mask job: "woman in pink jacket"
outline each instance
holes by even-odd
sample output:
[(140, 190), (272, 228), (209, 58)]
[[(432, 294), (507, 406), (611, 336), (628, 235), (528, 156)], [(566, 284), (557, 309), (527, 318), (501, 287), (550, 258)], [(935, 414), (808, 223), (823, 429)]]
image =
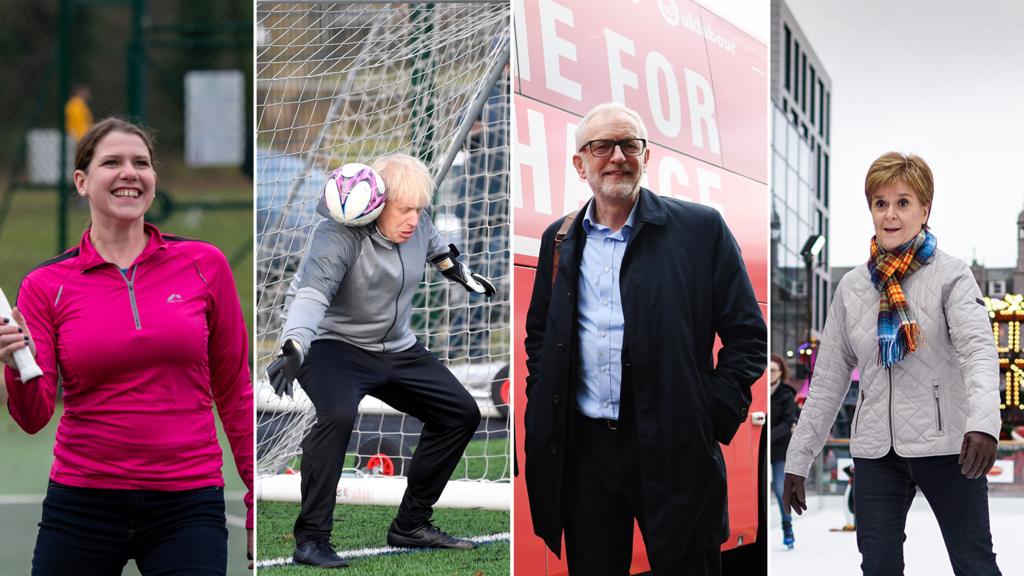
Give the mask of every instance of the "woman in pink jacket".
[[(252, 524), (253, 406), (247, 334), (230, 268), (223, 254), (211, 244), (163, 234), (143, 219), (155, 196), (156, 176), (151, 139), (140, 127), (116, 118), (97, 123), (80, 141), (76, 150), (74, 181), (77, 192), (89, 201), (91, 224), (78, 245), (31, 271), (21, 283), (13, 318), (0, 320), (0, 359), (4, 362), (10, 414), (25, 431), (35, 434), (53, 417), (58, 378), (62, 384), (64, 412), (57, 429), (54, 457), (32, 564), (33, 575), (120, 574), (128, 559), (134, 559), (143, 574), (225, 574), (227, 553), (221, 460), (212, 410), (214, 402), (228, 437), (236, 466), (250, 490), (246, 497), (250, 549)], [(28, 345), (44, 375), (22, 382), (11, 355)]]

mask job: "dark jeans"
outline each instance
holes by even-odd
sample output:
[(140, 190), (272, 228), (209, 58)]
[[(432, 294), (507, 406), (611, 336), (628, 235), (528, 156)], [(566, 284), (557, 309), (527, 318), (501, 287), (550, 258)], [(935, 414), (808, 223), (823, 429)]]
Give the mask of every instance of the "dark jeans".
[(70, 487), (50, 481), (44, 501), (32, 566), (33, 576), (96, 576), (119, 575), (129, 559), (134, 559), (142, 575), (222, 575), (226, 573), (228, 535), (225, 518), (223, 488), (217, 487), (171, 492), (144, 490), (95, 489)]
[(957, 455), (913, 458), (900, 457), (891, 451), (880, 459), (855, 458), (856, 479), (854, 492), (857, 509), (857, 543), (862, 556), (862, 569), (865, 576), (903, 575), (904, 569), (903, 544), (906, 538), (905, 530), (906, 518), (917, 488), (921, 489), (937, 519), (955, 576), (995, 576), (1000, 574), (993, 551), (989, 520), (986, 477), (970, 480), (961, 474)]
[[(642, 534), (646, 529), (642, 504), (636, 427), (631, 418), (620, 420), (617, 431), (610, 429), (607, 421), (589, 419), (577, 413), (575, 417), (574, 441), (567, 475), (566, 498), (565, 550), (570, 576), (628, 576), (632, 553), (634, 517), (638, 521)], [(719, 575), (721, 570), (721, 554), (719, 548), (702, 550), (679, 550), (681, 556), (671, 559), (649, 558), (654, 576), (698, 575)]]
[(772, 489), (778, 504), (783, 520), (788, 520), (790, 516), (783, 506), (783, 493), (785, 472), (784, 471), (785, 463), (784, 459), (771, 462), (772, 470)]
[(433, 505), (440, 496), (480, 422), (481, 414), (473, 398), (452, 374), (428, 351), (419, 344), (403, 352), (370, 352), (339, 341), (319, 340), (314, 342), (299, 374), (300, 383), (316, 408), (316, 422), (302, 442), (301, 483), (302, 505), (294, 529), (296, 545), (330, 538), (338, 484), (346, 451), (357, 415), (358, 404), (365, 395), (371, 395), (424, 422), (419, 442), (407, 471), (407, 487), (395, 521), (400, 529), (411, 530), (431, 517)]

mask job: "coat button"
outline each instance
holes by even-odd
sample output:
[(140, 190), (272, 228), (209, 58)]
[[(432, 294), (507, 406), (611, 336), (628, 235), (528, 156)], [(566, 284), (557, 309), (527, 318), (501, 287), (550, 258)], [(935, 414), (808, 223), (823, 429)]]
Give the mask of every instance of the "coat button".
[(748, 413), (748, 409), (744, 408), (742, 408), (740, 413), (741, 417), (745, 419), (746, 418)]
[(557, 405), (560, 401), (560, 397), (556, 394), (554, 396), (553, 394), (552, 400), (553, 404)]
[(564, 343), (557, 343), (555, 346), (555, 351), (560, 352), (564, 351), (566, 347)]
[(549, 446), (549, 450), (551, 454), (557, 454), (558, 450), (558, 446), (556, 444), (552, 444)]

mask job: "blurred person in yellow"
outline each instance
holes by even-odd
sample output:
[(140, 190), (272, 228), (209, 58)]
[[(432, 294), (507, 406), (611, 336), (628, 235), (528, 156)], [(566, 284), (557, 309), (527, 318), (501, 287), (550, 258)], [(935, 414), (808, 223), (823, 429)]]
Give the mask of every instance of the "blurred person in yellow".
[(64, 111), (65, 115), (65, 130), (77, 143), (93, 125), (93, 115), (88, 103), (91, 96), (91, 92), (88, 86), (83, 84), (78, 84), (72, 89), (72, 93), (65, 105)]

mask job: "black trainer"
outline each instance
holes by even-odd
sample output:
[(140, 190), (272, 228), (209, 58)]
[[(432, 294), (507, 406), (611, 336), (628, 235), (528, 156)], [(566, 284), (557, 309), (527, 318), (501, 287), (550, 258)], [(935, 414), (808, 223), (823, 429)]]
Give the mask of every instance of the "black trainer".
[(408, 532), (400, 531), (392, 521), (387, 534), (387, 544), (394, 547), (427, 548), (475, 549), (477, 544), (469, 540), (454, 537), (434, 526), (431, 522), (427, 521), (414, 530)]
[(293, 553), (293, 559), (296, 563), (310, 565), (325, 568), (338, 568), (347, 567), (348, 563), (341, 557), (337, 554), (328, 541), (324, 540), (318, 541), (309, 541), (297, 546)]

